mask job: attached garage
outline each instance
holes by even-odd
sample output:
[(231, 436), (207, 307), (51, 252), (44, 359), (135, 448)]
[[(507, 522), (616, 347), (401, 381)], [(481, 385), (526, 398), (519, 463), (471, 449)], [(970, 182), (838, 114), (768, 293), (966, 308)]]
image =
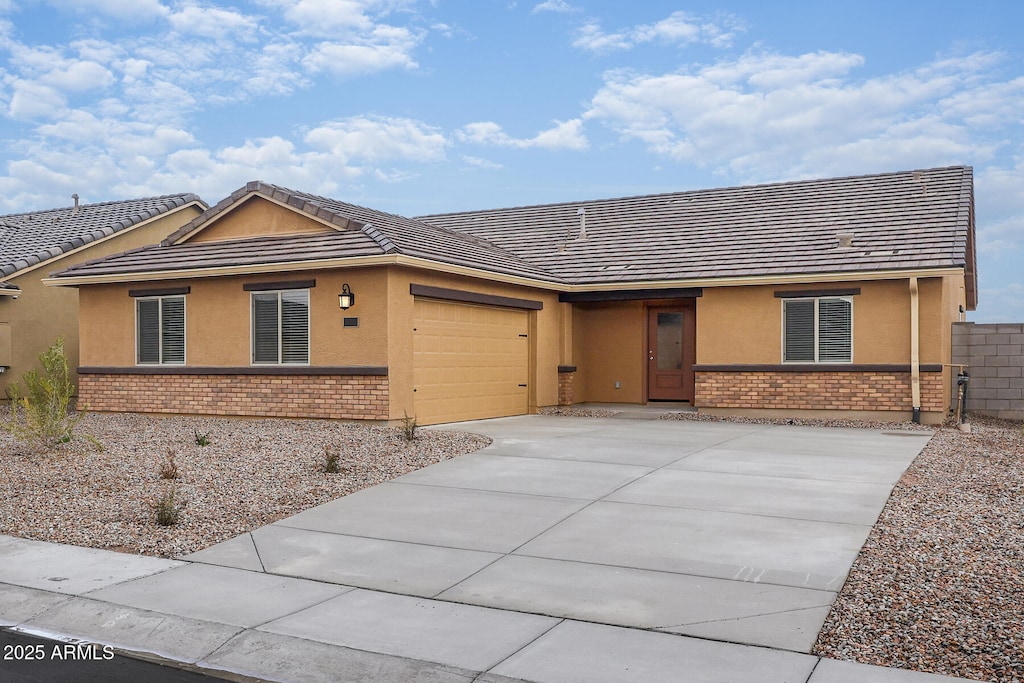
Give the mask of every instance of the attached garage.
[(415, 415), (420, 425), (525, 414), (529, 411), (530, 311), (519, 308), (436, 299), (417, 296), (414, 301), (413, 364), (414, 403)]

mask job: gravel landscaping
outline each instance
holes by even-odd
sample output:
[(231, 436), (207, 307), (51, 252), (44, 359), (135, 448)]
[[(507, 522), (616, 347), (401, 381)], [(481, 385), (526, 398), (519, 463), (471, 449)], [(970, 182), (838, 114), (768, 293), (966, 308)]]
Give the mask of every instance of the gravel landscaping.
[[(104, 445), (102, 451), (83, 438), (44, 454), (34, 453), (0, 429), (0, 534), (167, 557), (193, 552), (300, 511), (444, 459), (483, 448), (490, 440), (473, 434), (421, 429), (410, 443), (399, 429), (320, 421), (142, 416), (133, 414), (89, 414), (77, 430)], [(936, 429), (910, 423), (886, 424), (859, 421), (726, 418), (675, 412), (660, 419), (789, 424), (935, 431), (930, 442), (901, 478), (851, 570), (813, 649), (826, 657), (1001, 683), (1024, 680), (1024, 447), (1022, 424), (971, 416), (971, 434), (950, 426)], [(182, 511), (176, 526), (157, 526), (152, 505), (173, 487)], [(338, 454), (341, 472), (327, 475), (323, 470), (325, 448)], [(555, 413), (605, 418), (616, 411), (564, 408)], [(162, 479), (159, 472), (172, 452), (180, 476), (173, 480)], [(209, 445), (196, 444), (205, 435)]]
[(969, 435), (949, 426), (939, 430), (900, 480), (858, 557), (818, 639), (814, 652), (833, 658), (1002, 683), (1024, 680), (1024, 434), (1021, 424), (971, 416), (972, 431)]
[[(0, 428), (0, 534), (170, 558), (193, 552), (314, 506), (445, 459), (483, 448), (490, 440), (477, 435), (439, 430), (417, 430), (415, 441), (407, 442), (401, 429), (313, 420), (269, 420), (146, 416), (134, 414), (88, 414), (76, 431), (102, 444), (102, 451), (82, 437), (46, 453), (35, 453)], [(176, 526), (157, 526), (152, 505), (172, 489), (181, 513)], [(328, 474), (323, 471), (325, 447), (338, 454), (339, 474)], [(172, 452), (179, 478), (171, 480), (161, 478), (160, 469)], [(0, 408), (0, 420), (7, 421), (10, 413)], [(206, 446), (197, 445), (197, 436), (209, 439)]]

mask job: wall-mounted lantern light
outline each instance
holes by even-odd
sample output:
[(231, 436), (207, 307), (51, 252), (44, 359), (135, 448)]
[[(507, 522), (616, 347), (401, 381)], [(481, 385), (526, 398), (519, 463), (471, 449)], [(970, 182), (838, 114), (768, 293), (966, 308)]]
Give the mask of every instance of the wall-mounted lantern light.
[(341, 293), (338, 295), (339, 299), (339, 306), (342, 310), (346, 310), (354, 305), (355, 296), (351, 291), (348, 284), (343, 284)]

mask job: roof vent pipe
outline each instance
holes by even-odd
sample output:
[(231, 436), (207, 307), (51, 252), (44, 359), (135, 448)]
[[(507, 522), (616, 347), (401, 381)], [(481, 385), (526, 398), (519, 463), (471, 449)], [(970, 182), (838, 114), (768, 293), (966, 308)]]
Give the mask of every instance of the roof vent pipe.
[(582, 207), (578, 209), (577, 213), (580, 217), (580, 231), (577, 240), (587, 240), (586, 225), (586, 209)]
[(839, 248), (852, 248), (853, 245), (854, 235), (853, 233), (837, 233), (838, 245)]
[(80, 207), (79, 204), (79, 196), (76, 192), (71, 196), (74, 201), (73, 213), (77, 213)]

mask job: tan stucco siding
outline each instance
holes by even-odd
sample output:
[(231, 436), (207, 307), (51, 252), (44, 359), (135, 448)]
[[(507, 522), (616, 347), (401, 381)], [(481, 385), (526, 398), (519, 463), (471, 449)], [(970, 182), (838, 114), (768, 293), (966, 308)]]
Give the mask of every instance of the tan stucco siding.
[(400, 419), (406, 414), (413, 415), (413, 336), (414, 298), (410, 293), (410, 283), (484, 294), (543, 302), (543, 309), (530, 312), (531, 328), (530, 407), (557, 405), (558, 383), (557, 369), (560, 362), (560, 317), (562, 310), (558, 303), (557, 294), (549, 291), (491, 282), (479, 279), (407, 268), (392, 268), (388, 280), (388, 295), (390, 308), (388, 362), (390, 381), (391, 419)]
[[(705, 288), (703, 297), (697, 299), (697, 364), (778, 364), (782, 362), (782, 300), (775, 297), (775, 291), (817, 289), (806, 285)], [(857, 364), (906, 364), (910, 362), (910, 297), (909, 280), (832, 283), (820, 288), (830, 290), (859, 288), (861, 293), (853, 297), (853, 362)], [(941, 340), (949, 338), (949, 327), (944, 322), (943, 282), (941, 278), (923, 278), (919, 280), (921, 323), (921, 363), (948, 363), (948, 351)]]
[[(186, 296), (186, 365), (196, 367), (248, 367), (251, 363), (251, 294), (243, 285), (315, 279), (315, 286), (310, 289), (310, 366), (387, 366), (387, 278), (385, 270), (368, 268), (345, 271), (310, 271), (297, 276), (261, 275), (159, 282), (159, 288), (189, 286), (191, 291)], [(145, 284), (82, 287), (82, 366), (135, 366), (135, 299), (129, 296), (129, 289), (143, 289), (154, 286)], [(339, 309), (337, 296), (345, 282), (357, 296), (355, 306), (347, 311)], [(358, 318), (358, 327), (344, 327), (345, 317)]]
[(39, 267), (14, 276), (6, 281), (21, 288), (20, 298), (0, 297), (0, 321), (10, 323), (12, 335), (12, 367), (0, 377), (0, 400), (6, 397), (6, 390), (11, 383), (20, 379), (24, 372), (38, 366), (38, 356), (60, 336), (65, 338), (65, 350), (72, 373), (72, 380), (77, 383), (77, 374), (73, 371), (80, 365), (79, 346), (79, 291), (73, 288), (49, 287), (42, 284), (41, 279), (77, 263), (156, 243), (199, 214), (200, 207), (188, 206), (144, 224), (117, 233), (109, 239), (88, 245), (74, 252), (48, 262)]
[(644, 303), (640, 301), (576, 305), (573, 318), (574, 326), (572, 335), (574, 364), (579, 368), (574, 383), (574, 401), (643, 403), (646, 399), (646, 388), (644, 384), (646, 324)]
[(228, 240), (259, 236), (318, 233), (334, 229), (304, 214), (286, 208), (260, 197), (252, 197), (202, 228), (204, 229), (186, 238), (190, 242), (204, 242)]

